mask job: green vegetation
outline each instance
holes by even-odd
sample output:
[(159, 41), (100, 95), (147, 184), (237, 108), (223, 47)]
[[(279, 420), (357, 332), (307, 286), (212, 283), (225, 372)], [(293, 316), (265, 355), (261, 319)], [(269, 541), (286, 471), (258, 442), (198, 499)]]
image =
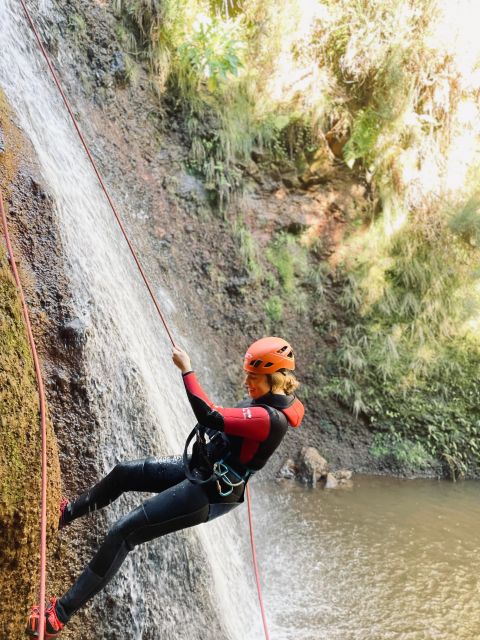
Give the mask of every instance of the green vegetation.
[(401, 437), (401, 435), (394, 431), (384, 433), (379, 433), (375, 434), (374, 441), (370, 452), (377, 458), (382, 459), (392, 467), (396, 466), (403, 472), (413, 472), (430, 468), (435, 465), (435, 460), (428, 454), (423, 445), (419, 442), (415, 442)]
[[(0, 326), (0, 401), (2, 408), (1, 424), (2, 422), (3, 443), (1, 451), (2, 461), (0, 468), (3, 472), (0, 477), (2, 489), (2, 501), (12, 509), (16, 508), (23, 500), (24, 485), (21, 479), (26, 476), (32, 460), (24, 454), (31, 437), (31, 426), (38, 422), (38, 400), (31, 356), (23, 325), (23, 321), (16, 297), (16, 291), (10, 275), (5, 253), (1, 249), (0, 256), (1, 261), (0, 274), (0, 305), (2, 310)], [(24, 425), (23, 437), (19, 439), (18, 424)], [(37, 445), (39, 438), (35, 438)]]
[[(40, 454), (39, 404), (37, 387), (30, 350), (16, 288), (1, 239), (0, 246), (0, 402), (1, 412), (0, 421), (1, 435), (0, 458), (0, 529), (2, 533), (2, 548), (0, 556), (0, 596), (4, 602), (18, 602), (17, 609), (0, 614), (0, 627), (7, 637), (19, 637), (24, 633), (25, 613), (34, 601), (37, 585), (39, 541), (39, 514), (38, 505), (41, 473)], [(0, 152), (0, 188), (5, 202), (17, 173), (18, 157), (22, 149), (20, 133), (13, 124), (5, 97), (0, 90), (0, 128), (4, 148)], [(48, 512), (49, 518), (48, 536), (50, 544), (56, 531), (60, 477), (58, 456), (52, 427), (48, 424), (49, 494)], [(3, 238), (3, 229), (0, 223), (0, 238)]]
[(203, 85), (206, 85), (206, 90), (212, 94), (220, 90), (222, 86), (227, 80), (229, 75), (238, 76), (238, 71), (242, 65), (240, 57), (242, 43), (236, 39), (237, 25), (236, 21), (223, 21), (217, 18), (212, 19), (199, 24), (198, 28), (189, 39), (182, 43), (178, 49), (179, 65), (185, 71), (184, 81), (186, 90), (193, 86), (197, 92), (202, 91)]
[[(0, 594), (4, 601), (17, 601), (21, 610), (0, 615), (0, 625), (8, 637), (17, 637), (24, 632), (25, 614), (34, 598), (37, 584), (39, 536), (39, 520), (38, 501), (40, 489), (40, 440), (38, 410), (38, 395), (32, 360), (16, 290), (3, 247), (0, 246), (0, 401), (1, 411), (0, 424), (2, 436), (0, 450), (0, 528), (2, 532), (2, 551), (0, 555)], [(58, 496), (58, 462), (50, 448), (50, 485)], [(50, 501), (49, 508), (50, 521), (49, 538), (53, 532), (53, 505)], [(0, 159), (0, 185), (3, 168)]]
[(295, 285), (295, 276), (304, 272), (306, 265), (306, 255), (294, 237), (288, 234), (280, 234), (272, 242), (267, 251), (267, 257), (269, 261), (277, 270), (284, 293), (289, 294), (293, 292)]
[(450, 352), (450, 357), (456, 357), (457, 361), (450, 361), (447, 356), (438, 370), (424, 377), (423, 383), (418, 382), (402, 394), (394, 387), (394, 380), (376, 388), (372, 386), (370, 394), (372, 425), (379, 425), (398, 438), (404, 438), (420, 446), (428, 456), (443, 461), (452, 479), (463, 475), (470, 471), (478, 471), (480, 416), (480, 391), (477, 380), (480, 363), (480, 357), (469, 352), (462, 352), (457, 349)]
[(281, 298), (278, 296), (272, 296), (265, 302), (265, 309), (267, 316), (271, 323), (273, 328), (281, 320), (283, 313), (283, 304)]
[(249, 272), (257, 283), (264, 277), (264, 273), (260, 261), (256, 244), (254, 239), (251, 233), (242, 222), (236, 221), (234, 227), (234, 232), (239, 243), (240, 251), (246, 266)]
[(412, 226), (398, 233), (387, 246), (381, 260), (370, 259), (359, 265), (344, 285), (341, 301), (350, 319), (344, 330), (332, 367), (337, 373), (330, 381), (330, 390), (353, 407), (354, 411), (369, 416), (373, 425), (394, 430), (406, 438), (420, 443), (429, 454), (445, 462), (451, 475), (455, 476), (476, 468), (479, 462), (477, 441), (480, 434), (480, 389), (478, 385), (478, 373), (480, 369), (480, 349), (474, 321), (480, 311), (476, 297), (478, 254), (446, 228), (440, 235), (438, 244), (429, 242), (419, 234), (419, 226)]
[(82, 16), (78, 14), (72, 14), (69, 18), (68, 23), (68, 27), (78, 41), (85, 37), (87, 29), (86, 23)]
[(475, 0), (374, 0), (370, 2), (343, 0), (247, 0), (231, 2), (200, 0), (116, 0), (115, 7), (122, 27), (131, 39), (128, 52), (138, 61), (148, 61), (160, 94), (167, 97), (183, 120), (190, 151), (190, 169), (202, 176), (214, 202), (221, 208), (242, 191), (244, 170), (255, 157), (261, 170), (272, 164), (300, 176), (333, 172), (332, 155), (368, 186), (369, 204), (352, 213), (331, 269), (336, 295), (334, 305), (326, 300), (325, 263), (318, 263), (315, 246), (322, 247), (323, 238), (308, 241), (288, 234), (277, 235), (260, 257), (249, 229), (240, 221), (237, 231), (244, 258), (256, 281), (269, 289), (265, 312), (269, 322), (280, 322), (293, 295), (298, 296), (298, 310), (306, 306), (301, 296), (309, 295), (309, 307), (323, 305), (316, 324), (320, 339), (331, 337), (327, 392), (367, 418), (380, 435), (374, 447), (377, 452), (388, 451), (408, 465), (422, 465), (423, 454), (441, 460), (452, 476), (477, 469), (480, 462), (476, 442), (480, 434), (477, 384), (480, 346), (480, 199), (477, 186), (480, 173), (480, 112), (478, 99), (480, 47), (474, 23)]
[[(276, 89), (277, 96), (273, 98), (273, 83), (279, 72), (278, 62), (286, 46), (281, 30), (290, 26), (290, 20), (301, 21), (301, 9), (284, 0), (280, 4), (261, 0), (233, 3), (217, 3), (206, 0), (166, 0), (154, 2), (147, 0), (114, 0), (114, 7), (122, 22), (119, 33), (128, 53), (149, 63), (158, 91), (173, 96), (183, 119), (190, 146), (190, 167), (203, 177), (214, 202), (222, 208), (234, 192), (241, 191), (242, 175), (238, 162), (249, 161), (253, 149), (268, 150), (278, 156), (293, 159), (304, 156), (306, 149), (312, 150), (312, 131), (309, 120), (305, 119), (295, 100), (284, 106), (281, 91)], [(292, 37), (287, 42), (293, 46)]]
[(480, 85), (476, 69), (479, 47), (472, 56), (473, 32), (468, 27), (468, 1), (455, 9), (445, 1), (415, 3), (401, 0), (365, 3), (332, 2), (331, 22), (320, 29), (324, 59), (348, 105), (337, 112), (351, 133), (342, 153), (348, 166), (362, 168), (372, 188), (376, 213), (370, 212), (351, 227), (350, 236), (341, 249), (342, 258), (337, 275), (344, 279), (339, 300), (347, 317), (336, 352), (331, 354), (330, 370), (334, 373), (327, 389), (358, 413), (364, 414), (381, 433), (374, 449), (389, 453), (408, 466), (423, 466), (418, 450), (443, 462), (451, 477), (478, 470), (480, 460), (477, 443), (480, 432), (478, 373), (480, 364), (478, 326), (480, 307), (478, 232), (480, 216), (476, 183), (480, 146), (474, 133), (480, 119), (475, 97)]

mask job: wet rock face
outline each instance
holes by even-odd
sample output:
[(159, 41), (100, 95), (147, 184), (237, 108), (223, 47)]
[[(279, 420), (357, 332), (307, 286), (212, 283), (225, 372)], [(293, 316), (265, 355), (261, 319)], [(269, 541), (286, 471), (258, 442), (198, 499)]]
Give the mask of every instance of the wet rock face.
[(30, 177), (30, 184), (31, 190), (34, 195), (42, 200), (46, 200), (47, 199), (47, 195), (45, 191), (40, 183), (36, 178), (32, 177)]
[(65, 346), (65, 347), (77, 350), (82, 349), (86, 342), (88, 326), (86, 322), (79, 318), (75, 318), (70, 320), (60, 327), (60, 337)]
[(248, 286), (251, 282), (251, 279), (247, 276), (240, 276), (238, 277), (233, 277), (228, 280), (225, 285), (226, 291), (232, 296), (241, 296), (244, 292), (244, 288)]
[(126, 82), (127, 78), (127, 71), (124, 54), (120, 51), (116, 51), (113, 55), (110, 67), (110, 70), (116, 80), (120, 83)]

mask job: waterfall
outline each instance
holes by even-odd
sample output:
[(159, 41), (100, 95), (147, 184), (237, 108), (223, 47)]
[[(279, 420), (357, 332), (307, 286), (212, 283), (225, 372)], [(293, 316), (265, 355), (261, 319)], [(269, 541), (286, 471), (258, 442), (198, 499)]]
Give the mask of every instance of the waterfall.
[[(0, 83), (14, 111), (18, 124), (32, 144), (40, 164), (44, 186), (56, 207), (75, 313), (87, 326), (86, 358), (88, 374), (88, 395), (101, 429), (97, 464), (99, 475), (107, 472), (118, 460), (180, 452), (193, 420), (178, 372), (171, 363), (170, 346), (128, 250), (39, 53), (18, 0), (3, 0), (0, 7)], [(239, 538), (236, 519), (247, 517), (243, 511), (224, 518), (141, 546), (130, 555), (119, 574), (107, 588), (115, 598), (129, 603), (133, 627), (128, 634), (128, 638), (174, 638), (187, 640), (218, 638), (237, 640), (254, 640), (261, 637), (259, 618), (250, 576), (251, 568), (245, 561), (245, 541)], [(36, 17), (55, 19), (55, 5), (44, 0), (35, 10)], [(108, 510), (110, 523), (120, 515), (119, 506), (112, 505)], [(160, 302), (168, 307), (173, 305), (157, 284)], [(188, 347), (188, 340), (174, 331), (180, 342)]]

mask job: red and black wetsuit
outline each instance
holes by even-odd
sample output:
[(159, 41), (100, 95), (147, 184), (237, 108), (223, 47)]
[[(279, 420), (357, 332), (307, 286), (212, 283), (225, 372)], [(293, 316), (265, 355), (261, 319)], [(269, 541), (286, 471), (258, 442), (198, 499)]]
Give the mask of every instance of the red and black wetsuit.
[[(215, 481), (202, 485), (193, 483), (186, 478), (182, 459), (179, 455), (160, 459), (148, 458), (120, 463), (102, 480), (71, 503), (65, 514), (65, 524), (80, 516), (108, 505), (125, 491), (149, 491), (157, 494), (114, 524), (94, 557), (68, 592), (57, 601), (56, 610), (61, 622), (66, 623), (75, 612), (106, 585), (120, 567), (129, 552), (141, 543), (175, 531), (205, 522), (225, 513), (243, 500), (244, 485), (238, 485), (228, 497), (219, 495)], [(183, 375), (187, 395), (198, 422), (205, 427), (210, 438), (208, 450), (212, 462), (222, 459), (235, 471), (242, 475), (248, 470), (257, 470), (263, 467), (286, 433), (288, 425), (299, 426), (303, 416), (303, 405), (295, 397), (269, 393), (256, 400), (247, 401), (234, 408), (222, 408), (213, 404), (202, 389), (193, 371)]]
[[(208, 448), (215, 460), (222, 456), (234, 470), (238, 470), (242, 475), (247, 469), (256, 471), (262, 468), (283, 439), (289, 425), (296, 427), (300, 425), (304, 412), (303, 404), (293, 396), (269, 393), (256, 400), (249, 400), (241, 403), (234, 408), (224, 408), (214, 405), (205, 393), (199, 383), (194, 372), (187, 372), (183, 377), (187, 395), (198, 422), (205, 428), (214, 445)], [(216, 432), (223, 432), (223, 451), (215, 442)]]

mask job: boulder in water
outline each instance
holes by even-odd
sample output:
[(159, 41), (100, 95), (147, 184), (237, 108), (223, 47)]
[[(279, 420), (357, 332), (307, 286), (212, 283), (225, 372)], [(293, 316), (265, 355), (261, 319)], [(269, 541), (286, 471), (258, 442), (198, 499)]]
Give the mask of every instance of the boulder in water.
[(277, 479), (294, 479), (296, 476), (298, 470), (296, 465), (294, 461), (290, 458), (285, 461), (280, 469), (277, 474)]
[(328, 473), (326, 477), (324, 488), (327, 489), (333, 489), (337, 488), (339, 483), (338, 482), (334, 474), (332, 473)]
[(325, 489), (334, 489), (340, 487), (352, 487), (353, 485), (351, 478), (352, 478), (353, 472), (347, 469), (341, 469), (331, 473), (328, 473), (326, 478), (325, 485)]
[(353, 473), (351, 470), (345, 469), (341, 469), (334, 472), (335, 477), (339, 482), (351, 480)]
[(320, 454), (316, 448), (312, 447), (303, 447), (301, 450), (298, 462), (299, 476), (302, 481), (316, 488), (317, 481), (323, 477), (326, 477), (328, 472), (328, 462)]

